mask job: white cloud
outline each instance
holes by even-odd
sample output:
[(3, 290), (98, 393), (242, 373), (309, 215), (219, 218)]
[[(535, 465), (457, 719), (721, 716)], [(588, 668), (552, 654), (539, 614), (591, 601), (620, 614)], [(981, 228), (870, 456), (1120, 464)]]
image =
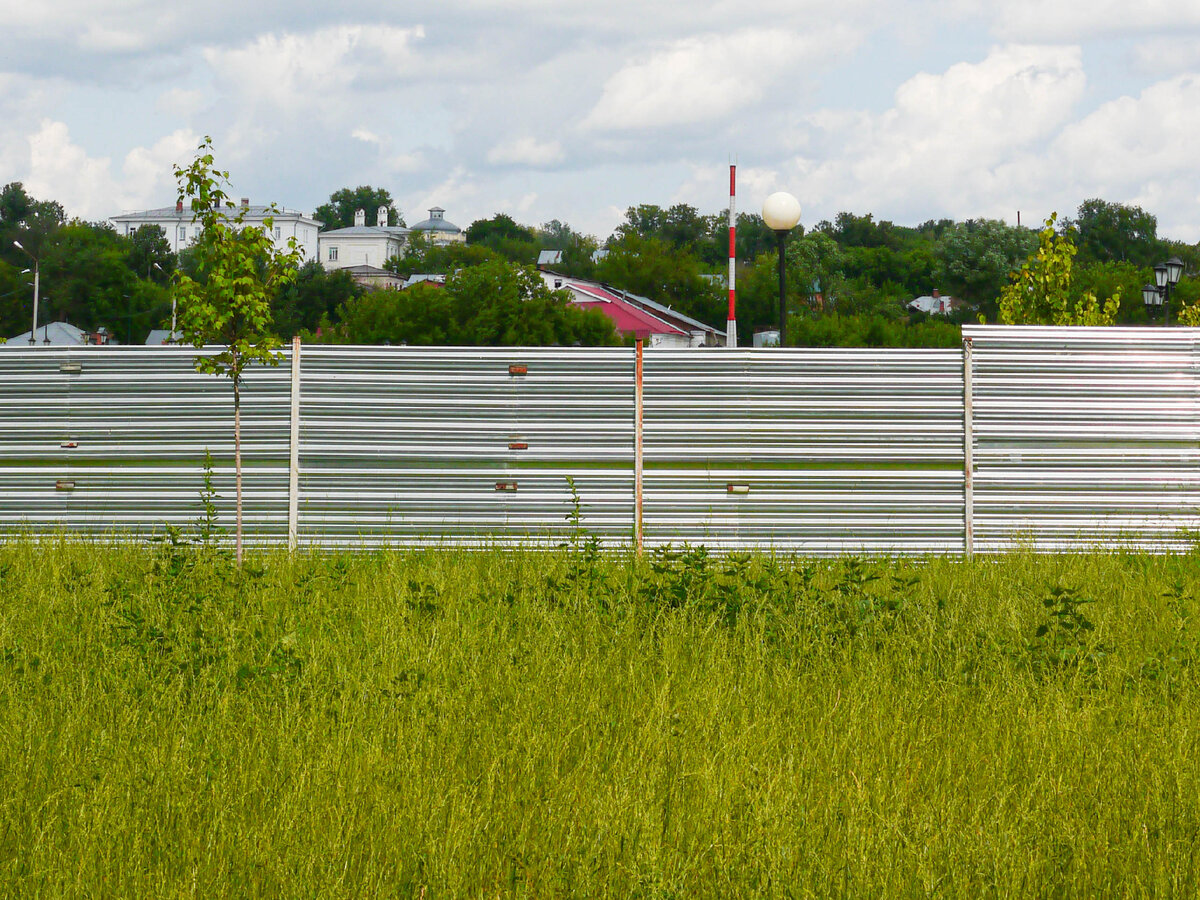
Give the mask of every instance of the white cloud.
[(38, 131), (29, 138), (30, 162), (26, 185), (31, 194), (38, 197), (58, 199), (70, 213), (84, 217), (104, 216), (100, 210), (119, 192), (110, 171), (110, 162), (107, 158), (93, 159), (88, 157), (84, 149), (71, 142), (68, 127), (65, 123), (45, 120)]
[(772, 84), (788, 73), (798, 74), (803, 68), (836, 52), (849, 52), (857, 41), (849, 30), (836, 27), (823, 33), (817, 31), (801, 34), (773, 28), (746, 29), (729, 35), (717, 34), (690, 37), (676, 41), (639, 61), (629, 63), (606, 81), (600, 99), (581, 123), (585, 129), (616, 131), (646, 130), (718, 120), (746, 106), (758, 103)]
[(556, 141), (542, 142), (533, 137), (525, 136), (496, 145), (487, 153), (487, 162), (499, 165), (513, 165), (535, 167), (549, 166), (562, 161), (564, 157), (562, 145)]
[(1200, 75), (1184, 75), (1153, 85), (1135, 97), (1127, 96), (1105, 103), (1085, 118), (1064, 128), (1053, 145), (1054, 158), (1072, 183), (1091, 196), (1113, 196), (1172, 210), (1166, 216), (1194, 222), (1195, 196), (1200, 189), (1200, 176), (1195, 167), (1195, 147), (1200, 141)]
[(118, 53), (122, 54), (145, 50), (149, 44), (148, 34), (129, 28), (113, 28), (97, 22), (89, 22), (78, 39), (78, 45), (81, 49), (106, 53)]
[(172, 88), (161, 93), (155, 102), (155, 109), (159, 114), (189, 119), (199, 113), (208, 100), (207, 95), (202, 90), (189, 90), (178, 88)]
[(987, 0), (979, 0), (979, 10), (994, 17), (998, 34), (1009, 39), (1025, 41), (1077, 41), (1085, 37), (1125, 37), (1131, 34), (1158, 32), (1200, 27), (1200, 7), (1192, 0), (1140, 0), (1136, 4), (1125, 0), (1013, 0), (1000, 4)]
[(312, 114), (314, 107), (325, 109), (342, 105), (347, 94), (386, 87), (411, 74), (416, 60), (412, 45), (425, 36), (423, 27), (400, 28), (389, 26), (344, 25), (303, 33), (264, 34), (234, 50), (210, 46), (204, 55), (216, 78), (228, 94), (254, 106), (265, 106), (290, 114)]
[(189, 130), (181, 129), (165, 136), (149, 147), (136, 147), (126, 155), (122, 168), (123, 180), (120, 192), (129, 205), (143, 207), (156, 205), (164, 195), (174, 197), (177, 187), (172, 171), (176, 165), (185, 165), (190, 162), (200, 141), (200, 136)]
[(45, 119), (37, 130), (28, 140), (30, 153), (28, 172), (24, 179), (26, 187), (34, 197), (61, 201), (69, 215), (91, 220), (103, 220), (122, 211), (157, 204), (165, 193), (174, 195), (175, 185), (172, 173), (174, 163), (188, 163), (200, 138), (190, 132), (180, 130), (164, 137), (149, 147), (135, 147), (128, 152), (123, 161), (121, 178), (114, 176), (110, 159), (106, 157), (90, 157), (83, 147), (72, 141), (67, 124)]
[(940, 74), (921, 73), (897, 88), (894, 107), (879, 116), (833, 112), (814, 115), (810, 120), (824, 147), (841, 147), (841, 152), (825, 152), (825, 159), (802, 158), (791, 165), (806, 195), (844, 209), (875, 210), (907, 204), (925, 207), (931, 216), (936, 212), (966, 217), (1011, 207), (1009, 167), (1025, 165), (1027, 157), (1065, 125), (1084, 92), (1086, 84), (1079, 48), (1012, 46), (993, 49), (982, 62), (954, 64)]
[(1139, 43), (1134, 51), (1134, 61), (1136, 66), (1143, 74), (1160, 76), (1200, 70), (1200, 46), (1195, 35), (1153, 38)]

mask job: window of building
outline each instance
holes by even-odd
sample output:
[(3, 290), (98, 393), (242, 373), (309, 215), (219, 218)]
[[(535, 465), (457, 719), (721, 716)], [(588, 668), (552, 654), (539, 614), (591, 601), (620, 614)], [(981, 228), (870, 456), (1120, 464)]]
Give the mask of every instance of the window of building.
[(329, 247), (328, 258), (329, 261), (337, 261), (338, 257), (338, 248), (334, 246)]
[(274, 236), (277, 240), (281, 238), (281, 227), (277, 226), (274, 229)]
[(185, 226), (179, 226), (178, 231), (178, 236), (180, 241), (186, 241), (187, 237), (187, 230)]

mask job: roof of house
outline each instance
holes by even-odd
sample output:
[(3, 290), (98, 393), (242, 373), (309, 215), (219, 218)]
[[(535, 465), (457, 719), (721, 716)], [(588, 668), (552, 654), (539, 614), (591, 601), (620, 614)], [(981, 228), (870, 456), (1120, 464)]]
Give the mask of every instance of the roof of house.
[(170, 329), (152, 329), (149, 333), (145, 341), (145, 345), (150, 346), (157, 346), (177, 343), (181, 340), (181, 336), (177, 333), (173, 336)]
[(443, 274), (410, 274), (402, 287), (406, 288), (411, 287), (417, 284), (426, 283), (437, 285), (444, 285), (447, 277)]
[(443, 218), (445, 210), (439, 207), (429, 209), (430, 218), (411, 226), (411, 230), (418, 231), (433, 231), (451, 233), (460, 233), (462, 229)]
[(540, 251), (537, 260), (537, 265), (555, 265), (561, 263), (563, 255), (563, 250), (544, 249)]
[[(48, 342), (51, 345), (79, 345), (87, 343), (88, 333), (66, 322), (53, 322), (38, 326), (34, 345), (42, 345)], [(7, 343), (0, 345), (0, 347), (17, 348), (30, 346), (30, 332), (26, 331), (21, 334), (8, 339)]]
[[(189, 205), (185, 204), (182, 211), (177, 211), (176, 206), (165, 207), (142, 211), (129, 212), (110, 217), (111, 222), (161, 220), (174, 222), (183, 219), (191, 220), (195, 216)], [(232, 216), (240, 212), (244, 212), (248, 218), (260, 219), (266, 216), (313, 219), (301, 211), (258, 205), (228, 207), (225, 211)]]
[(399, 279), (403, 277), (390, 270), (379, 267), (366, 264), (358, 264), (356, 265), (342, 267), (341, 271), (345, 271), (349, 273), (353, 276), (370, 277), (390, 277)]
[(645, 338), (652, 334), (662, 334), (689, 335), (685, 331), (601, 286), (590, 283), (564, 280), (563, 287), (575, 293), (574, 305), (586, 308), (599, 308), (612, 320), (618, 331)]
[(724, 331), (704, 323), (648, 298), (625, 291), (609, 287), (608, 290), (615, 292), (628, 301), (647, 309), (656, 315), (665, 318), (669, 321), (673, 320), (678, 324), (689, 326), (689, 330), (702, 330), (721, 336), (725, 335)]
[(907, 308), (919, 311), (928, 314), (942, 314), (962, 305), (960, 301), (953, 297), (942, 295), (937, 296), (923, 295), (906, 304)]
[(331, 230), (321, 231), (319, 237), (324, 238), (335, 236), (341, 238), (367, 237), (374, 238), (385, 236), (398, 239), (402, 239), (409, 233), (410, 229), (397, 226), (377, 226), (357, 225)]

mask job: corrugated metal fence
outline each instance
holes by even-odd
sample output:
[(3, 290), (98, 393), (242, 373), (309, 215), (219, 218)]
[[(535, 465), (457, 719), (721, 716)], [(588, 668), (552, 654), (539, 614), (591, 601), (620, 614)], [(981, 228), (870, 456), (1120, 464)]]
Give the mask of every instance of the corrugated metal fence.
[[(251, 370), (245, 381), (243, 415), (247, 541), (328, 546), (511, 543), (558, 544), (569, 535), (577, 500), (582, 527), (610, 544), (702, 543), (718, 549), (764, 548), (805, 553), (998, 551), (1018, 545), (1074, 550), (1111, 542), (1159, 549), (1187, 546), (1200, 523), (1200, 450), (1196, 331), (1186, 329), (1082, 329), (967, 327), (962, 351), (835, 350), (649, 351), (642, 360), (630, 349), (303, 347), (298, 359)], [(233, 522), (232, 397), (227, 380), (195, 373), (191, 348), (9, 348), (0, 351), (0, 531), (149, 534), (169, 524), (186, 528), (201, 516), (205, 450), (210, 453), (220, 521)]]

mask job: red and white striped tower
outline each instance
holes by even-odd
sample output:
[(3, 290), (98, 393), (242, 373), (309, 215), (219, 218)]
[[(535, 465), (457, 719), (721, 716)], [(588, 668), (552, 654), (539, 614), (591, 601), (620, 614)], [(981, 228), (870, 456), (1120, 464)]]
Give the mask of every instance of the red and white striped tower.
[(729, 238), (729, 266), (728, 275), (729, 301), (727, 325), (727, 348), (737, 348), (737, 328), (735, 308), (736, 292), (736, 218), (735, 207), (736, 185), (735, 176), (736, 164), (731, 162), (730, 167)]

